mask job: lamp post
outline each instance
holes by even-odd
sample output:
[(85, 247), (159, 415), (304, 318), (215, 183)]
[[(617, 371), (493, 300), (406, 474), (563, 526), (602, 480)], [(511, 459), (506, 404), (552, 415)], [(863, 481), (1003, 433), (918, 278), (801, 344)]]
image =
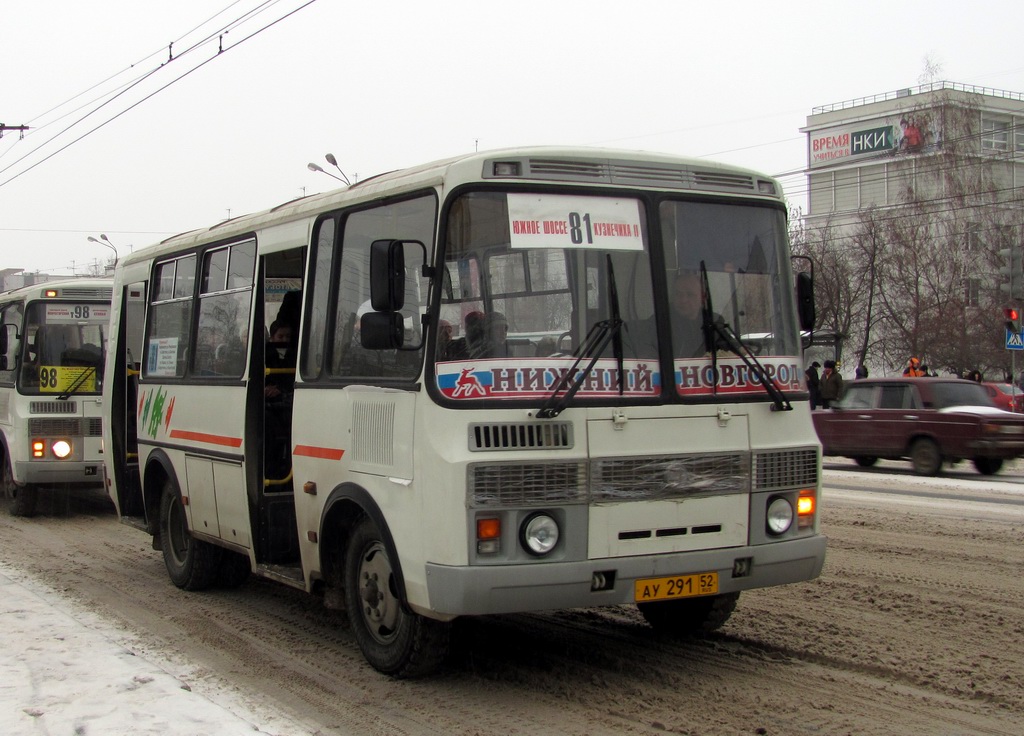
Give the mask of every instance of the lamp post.
[(323, 173), (347, 185), (350, 183), (347, 180), (343, 179), (324, 169), (316, 163), (310, 162), (307, 166), (308, 170), (316, 172)]
[(113, 267), (115, 269), (119, 259), (118, 251), (114, 245), (113, 245), (105, 234), (101, 234), (98, 239), (92, 236), (87, 237), (88, 241), (100, 244), (112, 250), (114, 254)]

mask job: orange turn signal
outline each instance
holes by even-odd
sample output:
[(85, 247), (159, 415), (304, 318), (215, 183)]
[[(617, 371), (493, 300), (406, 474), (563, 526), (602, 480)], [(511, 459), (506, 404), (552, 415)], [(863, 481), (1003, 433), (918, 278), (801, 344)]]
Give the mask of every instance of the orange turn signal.
[(496, 518), (481, 518), (477, 520), (477, 540), (496, 539), (501, 537), (501, 526), (500, 519)]

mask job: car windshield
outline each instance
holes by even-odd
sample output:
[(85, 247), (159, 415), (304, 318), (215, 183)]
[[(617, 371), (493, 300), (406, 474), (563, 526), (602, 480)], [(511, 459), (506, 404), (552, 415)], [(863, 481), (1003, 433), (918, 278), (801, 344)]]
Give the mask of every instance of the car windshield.
[(972, 382), (965, 381), (961, 382), (936, 383), (932, 386), (933, 408), (940, 409), (958, 406), (993, 406), (993, 402), (982, 386)]

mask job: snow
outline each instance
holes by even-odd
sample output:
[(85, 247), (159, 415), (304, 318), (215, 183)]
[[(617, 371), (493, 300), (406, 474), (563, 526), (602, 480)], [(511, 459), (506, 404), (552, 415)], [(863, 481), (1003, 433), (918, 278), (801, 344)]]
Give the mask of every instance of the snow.
[[(218, 690), (205, 684), (194, 690), (154, 651), (132, 651), (128, 635), (25, 573), (0, 562), (0, 717), (4, 736), (68, 734), (75, 736), (108, 736), (158, 734), (162, 736), (232, 736), (236, 734), (310, 734), (314, 731), (285, 715), (247, 703), (240, 693)], [(886, 497), (880, 491), (892, 486), (892, 477), (881, 471), (888, 466), (906, 471), (907, 463), (881, 461), (875, 472), (834, 468), (838, 458), (827, 458), (823, 474), (824, 502), (863, 502), (944, 507), (950, 514), (971, 517), (973, 504), (959, 495), (1018, 497), (1024, 494), (1024, 486), (1010, 479), (942, 476), (930, 479), (902, 474), (898, 482), (933, 498)], [(1024, 511), (1017, 504), (996, 510), (1005, 521), (1024, 520)], [(1017, 477), (1024, 468), (1024, 459), (1008, 463), (1003, 473)], [(953, 492), (960, 498), (942, 497)]]
[(46, 735), (105, 736), (159, 734), (163, 736), (219, 736), (311, 733), (308, 729), (276, 713), (255, 713), (233, 694), (221, 692), (199, 694), (148, 656), (140, 656), (118, 642), (121, 636), (110, 624), (80, 608), (26, 574), (0, 563), (0, 636), (3, 647), (0, 662), (0, 729), (5, 736)]

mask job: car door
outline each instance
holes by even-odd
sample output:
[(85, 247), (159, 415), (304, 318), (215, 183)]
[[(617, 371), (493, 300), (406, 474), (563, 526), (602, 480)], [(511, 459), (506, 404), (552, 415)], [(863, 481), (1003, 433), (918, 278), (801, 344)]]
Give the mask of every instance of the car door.
[(878, 396), (877, 409), (873, 412), (873, 442), (884, 450), (876, 453), (883, 456), (894, 456), (902, 454), (908, 446), (909, 440), (918, 427), (921, 420), (920, 403), (912, 386), (906, 383), (892, 383), (881, 386)]
[(827, 454), (852, 456), (871, 454), (865, 451), (870, 441), (871, 433), (871, 414), (874, 404), (875, 384), (857, 382), (847, 384), (843, 398), (831, 411), (815, 412), (815, 423), (822, 428), (820, 435)]

